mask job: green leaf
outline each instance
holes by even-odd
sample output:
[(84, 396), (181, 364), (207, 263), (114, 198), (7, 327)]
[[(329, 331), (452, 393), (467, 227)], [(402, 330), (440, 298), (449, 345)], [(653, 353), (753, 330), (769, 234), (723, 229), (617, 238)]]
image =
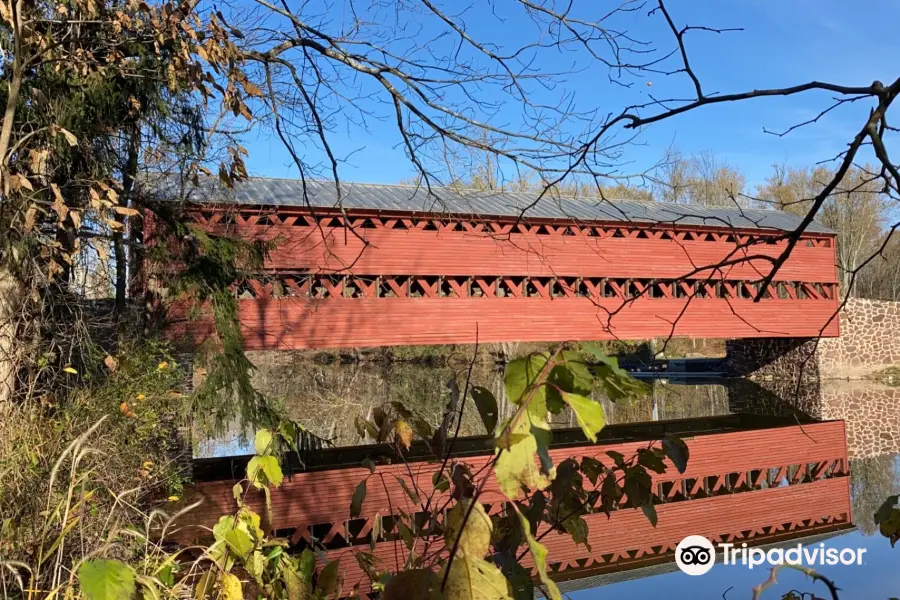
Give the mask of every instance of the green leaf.
[(296, 441), (301, 433), (304, 429), (300, 425), (289, 420), (284, 420), (279, 426), (278, 432), (280, 436), (293, 450), (297, 451)]
[(156, 583), (151, 578), (143, 576), (138, 576), (137, 580), (140, 585), (141, 595), (142, 600), (162, 600), (162, 596)]
[(658, 474), (662, 474), (667, 470), (661, 456), (652, 450), (642, 448), (638, 450), (638, 464)]
[(629, 373), (620, 367), (615, 357), (601, 356), (595, 354), (598, 364), (594, 367), (597, 381), (601, 383), (608, 398), (614, 401), (631, 396), (640, 396), (646, 394), (648, 386), (632, 377)]
[(404, 542), (407, 547), (411, 551), (415, 543), (415, 537), (411, 529), (402, 520), (398, 520), (397, 523), (398, 530)]
[(545, 493), (541, 492), (535, 492), (531, 497), (531, 505), (527, 508), (526, 515), (532, 530), (536, 531), (540, 522), (544, 519), (544, 516), (547, 505), (547, 497)]
[(481, 387), (475, 387), (471, 390), (471, 394), (483, 423), (487, 431), (488, 435), (493, 435), (498, 421), (498, 407), (497, 402), (493, 394), (485, 388)]
[(77, 575), (82, 594), (89, 600), (118, 600), (130, 598), (134, 595), (136, 589), (134, 571), (126, 564), (117, 560), (93, 559), (82, 563), (78, 570)]
[(225, 535), (225, 541), (227, 546), (240, 558), (245, 559), (250, 555), (254, 547), (254, 543), (247, 531), (242, 528), (235, 528), (228, 531)]
[(900, 538), (900, 510), (894, 509), (891, 514), (887, 519), (882, 521), (879, 525), (879, 532), (890, 541), (892, 548)]
[(161, 583), (167, 586), (173, 586), (175, 582), (174, 573), (174, 569), (172, 564), (168, 564), (158, 569), (157, 573), (157, 577)]
[(387, 414), (381, 406), (373, 408), (372, 415), (374, 422), (375, 426), (379, 429), (383, 429), (389, 422), (387, 416)]
[(260, 540), (264, 537), (260, 525), (260, 516), (243, 506), (236, 516), (223, 515), (213, 528), (213, 533), (216, 540), (223, 543), (236, 555), (244, 559), (248, 556), (255, 546), (254, 540)]
[(542, 352), (517, 359), (509, 363), (505, 370), (504, 382), (508, 401), (517, 404), (521, 404), (525, 392), (534, 384), (542, 370), (546, 365), (550, 358), (548, 353)]
[(531, 437), (531, 433), (514, 433), (506, 430), (505, 424), (499, 435), (495, 439), (495, 447), (499, 449), (508, 450), (513, 446)]
[(405, 407), (402, 402), (396, 401), (391, 401), (391, 405), (397, 413), (401, 419), (408, 420), (412, 418), (412, 412)]
[(271, 454), (273, 449), (272, 445), (273, 439), (271, 431), (265, 429), (261, 429), (256, 432), (254, 445), (256, 454), (260, 456)]
[(457, 553), (483, 558), (489, 550), (493, 528), (491, 520), (480, 503), (471, 499), (467, 498), (456, 503), (448, 514), (446, 523), (445, 538), (446, 547), (452, 550), (456, 544)]
[(355, 426), (360, 437), (365, 437), (367, 434), (374, 439), (379, 438), (379, 430), (377, 426), (371, 422), (359, 416), (355, 417)]
[(582, 472), (586, 475), (593, 485), (596, 485), (599, 477), (605, 470), (604, 465), (599, 461), (591, 457), (583, 457), (580, 467)]
[(312, 593), (310, 582), (303, 581), (299, 573), (291, 568), (285, 568), (283, 571), (283, 577), (288, 598), (288, 600), (308, 600)]
[(568, 404), (575, 414), (578, 422), (587, 438), (593, 442), (597, 440), (596, 434), (606, 426), (606, 420), (604, 410), (600, 403), (580, 395), (566, 392), (562, 392), (563, 400)]
[(493, 563), (497, 565), (507, 580), (512, 592), (514, 600), (534, 600), (535, 596), (534, 589), (534, 584), (531, 576), (531, 572), (520, 564), (516, 559), (514, 552), (505, 552), (496, 554), (492, 557)]
[(574, 515), (564, 520), (563, 525), (567, 532), (572, 536), (573, 540), (576, 544), (581, 544), (585, 546), (590, 553), (592, 549), (588, 539), (589, 527), (586, 520), (581, 515)]
[(420, 504), (420, 498), (416, 492), (409, 488), (407, 484), (403, 478), (399, 476), (396, 477), (402, 488), (406, 494), (414, 504)]
[(556, 472), (551, 458), (549, 454), (551, 439), (551, 431), (548, 429), (544, 429), (536, 427), (531, 427), (531, 433), (536, 443), (536, 450), (539, 460), (541, 473), (554, 480)]
[(262, 488), (271, 485), (279, 487), (283, 480), (283, 475), (278, 460), (275, 456), (255, 456), (249, 462), (247, 468), (247, 476), (256, 488)]
[(245, 527), (248, 532), (255, 540), (260, 541), (264, 538), (264, 534), (261, 528), (261, 519), (259, 515), (245, 506), (238, 511), (238, 517)]
[(415, 569), (400, 572), (393, 576), (387, 584), (381, 596), (382, 600), (441, 600), (441, 580), (436, 573), (428, 569)]
[(874, 515), (874, 520), (875, 524), (879, 524), (889, 518), (894, 508), (900, 501), (900, 495), (892, 495), (885, 500)]
[(316, 562), (315, 552), (307, 548), (302, 553), (299, 562), (299, 568), (298, 572), (301, 579), (303, 581), (311, 584), (315, 570)]
[(442, 492), (447, 491), (450, 487), (450, 481), (444, 476), (442, 472), (436, 471), (432, 476), (432, 484), (436, 490)]
[(375, 580), (378, 576), (375, 568), (378, 561), (374, 554), (367, 552), (354, 552), (354, 558), (356, 559), (357, 563), (363, 571), (370, 579)]
[(499, 569), (494, 565), (478, 557), (466, 555), (453, 557), (446, 572), (446, 582), (444, 588), (444, 600), (512, 600), (512, 591), (508, 582)]
[(337, 587), (340, 559), (335, 559), (328, 563), (322, 570), (319, 575), (316, 588), (316, 595), (321, 598), (325, 598), (335, 591), (336, 585)]
[(426, 421), (420, 418), (412, 418), (411, 423), (416, 433), (423, 439), (428, 440), (433, 437), (434, 433), (432, 426)]
[(214, 571), (207, 571), (200, 577), (194, 590), (194, 600), (204, 600), (210, 596), (211, 596), (214, 590), (215, 582), (215, 577), (216, 575)]
[(652, 485), (652, 479), (645, 469), (638, 467), (626, 468), (623, 487), (629, 502), (632, 506), (649, 504), (653, 502)]
[(262, 583), (262, 577), (268, 562), (266, 557), (260, 551), (255, 551), (245, 563), (245, 568), (258, 582)]
[(601, 487), (601, 496), (603, 505), (610, 508), (621, 499), (623, 491), (617, 480), (617, 475), (613, 472), (609, 472), (606, 476)]
[(586, 342), (581, 344), (582, 351), (591, 356), (597, 361), (601, 362), (607, 359), (608, 356), (604, 348), (598, 342)]
[(890, 540), (892, 548), (900, 538), (900, 509), (894, 507), (900, 498), (895, 494), (894, 496), (889, 496), (874, 515), (875, 523), (879, 525), (879, 530), (882, 535)]
[(644, 514), (648, 519), (651, 524), (654, 528), (657, 526), (658, 519), (656, 510), (654, 505), (652, 501), (642, 505), (642, 510)]
[(362, 480), (357, 486), (351, 499), (350, 514), (350, 518), (356, 518), (360, 516), (363, 502), (365, 499), (367, 490), (366, 485), (366, 480)]
[(549, 576), (547, 572), (547, 566), (546, 561), (548, 552), (546, 547), (544, 546), (534, 538), (528, 521), (515, 504), (512, 504), (518, 514), (528, 545), (538, 571), (538, 575), (541, 582), (545, 587), (548, 594), (551, 600), (561, 600), (561, 595), (557, 586)]
[(621, 468), (625, 463), (625, 459), (624, 455), (616, 451), (611, 450), (606, 452), (607, 455), (614, 460), (615, 466)]
[(663, 448), (667, 456), (672, 462), (680, 474), (684, 474), (689, 458), (689, 449), (687, 445), (682, 439), (671, 435), (665, 437), (662, 441)]
[(581, 354), (573, 351), (565, 351), (559, 354), (565, 363), (553, 367), (548, 376), (547, 401), (548, 410), (552, 413), (556, 414), (564, 408), (565, 404), (560, 391), (588, 396), (592, 393), (594, 379)]

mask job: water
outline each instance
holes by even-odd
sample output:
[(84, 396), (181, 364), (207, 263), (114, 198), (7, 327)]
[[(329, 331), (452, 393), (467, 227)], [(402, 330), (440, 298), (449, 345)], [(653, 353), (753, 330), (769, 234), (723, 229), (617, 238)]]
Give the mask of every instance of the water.
[[(900, 596), (900, 547), (895, 551), (877, 531), (872, 514), (889, 494), (900, 492), (900, 388), (864, 381), (827, 381), (799, 386), (793, 383), (753, 382), (742, 380), (709, 380), (697, 383), (656, 380), (645, 398), (612, 404), (597, 390), (594, 397), (604, 404), (610, 425), (738, 414), (787, 415), (798, 409), (816, 419), (844, 419), (851, 466), (851, 495), (855, 530), (826, 539), (825, 547), (866, 549), (862, 566), (819, 566), (819, 573), (836, 581), (842, 589), (841, 598), (886, 598)], [(256, 385), (271, 395), (282, 397), (289, 414), (316, 435), (338, 446), (363, 444), (353, 423), (356, 415), (370, 416), (375, 408), (396, 400), (433, 423), (438, 423), (450, 394), (446, 384), (451, 377), (465, 381), (465, 368), (432, 368), (416, 365), (318, 364), (286, 358), (283, 363), (260, 369)], [(716, 565), (708, 574), (693, 578), (669, 567), (631, 571), (591, 583), (594, 587), (579, 590), (577, 582), (569, 585), (571, 598), (710, 598), (731, 600), (753, 597), (753, 588), (768, 578), (768, 568)], [(791, 589), (830, 597), (826, 588), (795, 572), (782, 571), (777, 582), (761, 597), (780, 598)], [(196, 456), (222, 456), (248, 453), (252, 450), (236, 431), (230, 435), (197, 444)], [(489, 388), (500, 401), (501, 414), (512, 410), (503, 399), (502, 373), (486, 364), (473, 369), (470, 384)], [(460, 435), (484, 435), (483, 425), (470, 402), (465, 408)], [(577, 425), (569, 414), (558, 415), (554, 427), (571, 427)]]

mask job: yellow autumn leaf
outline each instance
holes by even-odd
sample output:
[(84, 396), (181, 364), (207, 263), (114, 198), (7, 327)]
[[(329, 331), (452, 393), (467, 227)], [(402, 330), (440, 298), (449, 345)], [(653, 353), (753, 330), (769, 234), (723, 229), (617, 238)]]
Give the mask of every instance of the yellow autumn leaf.
[(159, 363), (157, 367), (158, 370), (165, 370), (167, 367), (168, 369), (168, 362), (164, 361), (163, 361)]
[(409, 449), (411, 445), (413, 436), (413, 430), (409, 423), (403, 420), (397, 420), (394, 426), (395, 439), (405, 448)]
[(170, 502), (177, 502), (181, 499), (179, 498), (181, 497), (174, 495), (170, 496), (166, 499)]
[(66, 366), (63, 370), (64, 372), (72, 374), (78, 374), (77, 370), (70, 366)]
[(444, 588), (444, 599), (449, 600), (512, 600), (511, 586), (498, 568), (482, 558), (466, 555), (455, 557), (450, 564), (449, 571), (446, 575), (446, 582)]
[[(535, 459), (538, 449), (538, 444), (534, 434), (528, 430), (529, 425), (526, 419), (520, 418), (520, 423), (506, 437), (509, 443), (508, 449), (498, 448), (499, 455), (495, 465), (495, 474), (502, 491), (508, 498), (513, 499), (518, 498), (522, 486), (532, 491), (546, 488), (550, 483), (550, 479), (540, 472)], [(509, 426), (502, 424), (498, 438), (502, 438)]]
[(563, 392), (561, 394), (563, 399), (569, 406), (575, 414), (579, 425), (587, 438), (592, 442), (596, 442), (597, 438), (597, 433), (605, 427), (606, 423), (605, 413), (602, 405), (598, 402), (592, 399), (573, 393)]
[(241, 582), (238, 577), (231, 573), (223, 573), (220, 584), (220, 589), (223, 600), (242, 600), (244, 599)]
[(539, 579), (545, 587), (550, 597), (550, 600), (561, 600), (561, 594), (556, 584), (550, 577), (547, 571), (547, 561), (548, 549), (544, 546), (533, 537), (530, 524), (515, 503), (510, 503), (518, 516), (522, 530), (525, 535), (528, 546), (538, 570)]
[(470, 556), (483, 557), (489, 550), (493, 528), (491, 520), (480, 503), (467, 498), (457, 503), (448, 513), (445, 537), (447, 548), (452, 550), (455, 546), (458, 554), (463, 553)]
[(67, 130), (61, 127), (57, 127), (60, 134), (64, 136), (68, 144), (73, 147), (77, 146), (78, 142), (77, 137), (73, 134)]
[(144, 395), (146, 394), (140, 393), (136, 395), (136, 400), (141, 401), (145, 400), (146, 396)]

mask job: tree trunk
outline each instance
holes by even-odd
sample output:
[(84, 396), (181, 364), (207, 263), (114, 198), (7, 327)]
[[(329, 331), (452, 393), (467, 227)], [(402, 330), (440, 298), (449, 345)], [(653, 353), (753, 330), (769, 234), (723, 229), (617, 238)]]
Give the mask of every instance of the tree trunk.
[(11, 406), (13, 396), (15, 392), (19, 357), (19, 350), (16, 337), (18, 318), (18, 311), (22, 298), (22, 291), (20, 283), (7, 268), (3, 267), (0, 270), (0, 415), (5, 414)]
[[(134, 270), (136, 256), (133, 250), (130, 258), (125, 242), (125, 230), (130, 229), (130, 235), (133, 242), (136, 236), (142, 237), (140, 233), (140, 225), (136, 219), (127, 220), (117, 213), (116, 220), (124, 224), (123, 228), (118, 231), (114, 232), (114, 252), (116, 264), (115, 299), (115, 312), (117, 319), (121, 317), (126, 305), (129, 290), (128, 277), (129, 258), (132, 259), (131, 269)], [(128, 154), (123, 176), (123, 199), (124, 205), (133, 207), (134, 203), (132, 199), (139, 158), (140, 127), (137, 123), (133, 123), (131, 129), (128, 145)], [(130, 220), (131, 228), (124, 227)]]

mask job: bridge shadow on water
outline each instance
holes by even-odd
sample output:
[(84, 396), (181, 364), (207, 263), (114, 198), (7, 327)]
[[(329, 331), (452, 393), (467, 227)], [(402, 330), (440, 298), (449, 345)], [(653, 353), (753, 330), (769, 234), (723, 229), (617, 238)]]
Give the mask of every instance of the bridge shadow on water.
[[(682, 477), (671, 471), (653, 481), (659, 525), (651, 527), (639, 509), (624, 509), (588, 518), (592, 551), (550, 538), (553, 575), (570, 591), (673, 571), (674, 546), (687, 534), (701, 534), (715, 540), (762, 546), (817, 542), (824, 537), (842, 535), (858, 526), (863, 535), (876, 532), (871, 515), (898, 484), (895, 460), (900, 419), (900, 389), (867, 382), (816, 382), (804, 385), (743, 379), (699, 378), (670, 373), (653, 381), (646, 397), (612, 403), (595, 390), (595, 398), (604, 405), (609, 423), (595, 446), (584, 439), (571, 415), (561, 414), (552, 423), (554, 461), (570, 456), (604, 456), (607, 450), (625, 451), (669, 434), (681, 435), (692, 449), (688, 470)], [(352, 421), (356, 415), (369, 416), (374, 408), (397, 400), (432, 422), (439, 418), (449, 393), (445, 385), (454, 370), (407, 365), (323, 365), (287, 360), (260, 369), (257, 383), (268, 392), (283, 396), (292, 415), (334, 446), (287, 457), (288, 480), (273, 496), (272, 526), (301, 546), (317, 539), (330, 559), (370, 546), (374, 512), (382, 516), (385, 530), (375, 544), (375, 555), (389, 566), (400, 538), (391, 517), (404, 493), (396, 484), (384, 490), (383, 498), (369, 492), (361, 519), (349, 520), (348, 506), (355, 487), (368, 473), (360, 461), (393, 456), (392, 448), (361, 442)], [(241, 476), (248, 460), (246, 446), (201, 442), (194, 465), (195, 489), (209, 501), (196, 517), (200, 525), (230, 509), (232, 480)], [(490, 456), (490, 441), (470, 400), (463, 409), (462, 436), (454, 447), (456, 459), (478, 465)], [(430, 485), (433, 469), (426, 443), (416, 442), (407, 457), (410, 467), (388, 464), (377, 467), (382, 474), (403, 476), (411, 471), (422, 486)], [(490, 366), (478, 366), (473, 374), (473, 383), (491, 388), (499, 400), (501, 413), (512, 411), (502, 394), (502, 376)], [(343, 563), (347, 581), (365, 579), (349, 555)], [(499, 501), (490, 507), (493, 513), (502, 509)]]

